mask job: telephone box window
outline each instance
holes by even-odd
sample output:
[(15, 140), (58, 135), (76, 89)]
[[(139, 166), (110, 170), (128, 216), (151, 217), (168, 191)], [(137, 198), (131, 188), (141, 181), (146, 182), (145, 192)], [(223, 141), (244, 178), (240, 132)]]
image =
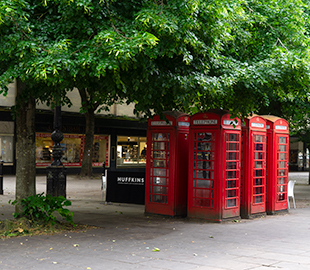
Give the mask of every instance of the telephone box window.
[(193, 188), (194, 186), (193, 195), (193, 199), (194, 205), (204, 207), (213, 207), (213, 188), (214, 166), (214, 162), (210, 159), (214, 160), (214, 143), (210, 143), (210, 141), (214, 141), (214, 133), (203, 133), (199, 132), (194, 134), (195, 141), (194, 144), (194, 148), (201, 151), (194, 152), (194, 167)]
[(151, 179), (154, 179), (151, 182), (150, 198), (151, 202), (160, 203), (164, 203), (164, 204), (168, 203), (168, 190), (169, 164), (168, 160), (169, 156), (169, 133), (153, 133), (151, 137), (152, 141), (151, 142), (151, 158)]

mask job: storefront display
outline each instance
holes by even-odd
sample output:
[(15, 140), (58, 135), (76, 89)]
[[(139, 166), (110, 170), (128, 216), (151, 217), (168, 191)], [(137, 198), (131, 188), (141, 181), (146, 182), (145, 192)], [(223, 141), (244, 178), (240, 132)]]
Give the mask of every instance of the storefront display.
[(136, 167), (138, 166), (145, 167), (146, 161), (146, 152), (147, 146), (146, 141), (146, 137), (134, 137), (122, 136), (118, 136), (117, 139), (117, 167)]
[(13, 139), (14, 139), (13, 135), (0, 135), (0, 148), (1, 152), (0, 159), (4, 161), (4, 165), (11, 164), (13, 163)]
[[(84, 135), (74, 134), (63, 134), (64, 138), (61, 142), (61, 146), (63, 147), (63, 156), (61, 160), (65, 167), (80, 167), (82, 161), (84, 146)], [(53, 143), (50, 133), (36, 133), (36, 167), (45, 167), (49, 166), (52, 161), (52, 151)], [(109, 150), (109, 136), (94, 135), (93, 167), (101, 167), (104, 161), (107, 167), (109, 165), (108, 150)]]

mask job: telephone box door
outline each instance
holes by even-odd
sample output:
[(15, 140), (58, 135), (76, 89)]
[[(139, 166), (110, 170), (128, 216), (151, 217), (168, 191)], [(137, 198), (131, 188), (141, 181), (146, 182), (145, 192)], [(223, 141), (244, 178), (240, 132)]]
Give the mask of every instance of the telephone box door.
[(172, 188), (168, 178), (172, 177), (170, 168), (172, 163), (169, 163), (170, 153), (171, 140), (173, 139), (172, 132), (167, 130), (166, 132), (160, 132), (154, 131), (149, 133), (148, 139), (148, 143), (149, 159), (147, 171), (149, 173), (149, 177), (145, 177), (147, 178), (146, 187), (150, 191), (145, 193), (150, 195), (146, 197), (146, 212), (154, 213), (158, 213), (166, 215), (170, 215), (169, 201), (174, 199), (169, 197), (169, 188)]
[(189, 156), (188, 193), (188, 216), (192, 218), (201, 218), (217, 222), (221, 221), (224, 219), (238, 217), (240, 213), (240, 161), (241, 131), (240, 120), (232, 120), (227, 112), (222, 110), (211, 110), (205, 113), (197, 113), (191, 117)]
[(166, 112), (165, 115), (168, 121), (161, 120), (158, 114), (149, 120), (147, 140), (147, 159), (145, 189), (145, 212), (148, 213), (172, 216), (185, 216), (187, 212), (187, 182), (188, 172), (187, 168), (188, 164), (188, 144), (189, 122), (189, 115), (177, 112)]
[(233, 131), (226, 131), (224, 136), (225, 140), (225, 153), (223, 156), (225, 157), (224, 164), (224, 190), (223, 215), (222, 213), (223, 218), (227, 218), (239, 216), (240, 212), (239, 203), (240, 205), (240, 196), (239, 192), (240, 188), (240, 158), (241, 138), (241, 134)]
[(266, 132), (254, 132), (254, 130), (252, 134), (253, 138), (252, 146), (253, 152), (253, 164), (252, 177), (253, 181), (252, 186), (252, 199), (251, 201), (252, 205), (251, 210), (251, 214), (260, 213), (265, 212), (266, 207), (265, 206), (266, 179)]
[(277, 211), (285, 209), (287, 209), (287, 202), (288, 198), (287, 196), (288, 174), (288, 157), (289, 137), (288, 135), (280, 134), (276, 134), (277, 156), (276, 154), (277, 162), (276, 160), (277, 165), (276, 174), (276, 191), (275, 189), (276, 197), (275, 210)]
[(289, 138), (289, 129), (288, 122), (281, 118), (274, 116), (266, 115), (268, 116), (263, 116), (267, 121), (267, 167), (267, 175), (266, 210), (267, 214), (273, 214), (277, 211), (287, 210), (288, 205), (287, 201), (288, 169)]
[(189, 189), (191, 194), (189, 194), (189, 203), (188, 207), (192, 217), (198, 217), (205, 216), (211, 219), (218, 220), (220, 219), (219, 208), (219, 204), (215, 203), (218, 199), (218, 182), (215, 186), (216, 173), (220, 167), (215, 163), (217, 145), (215, 138), (219, 137), (219, 130), (208, 130), (206, 133), (205, 130), (194, 130), (193, 137), (190, 141), (191, 144), (190, 149), (194, 149), (194, 151), (189, 158), (190, 162), (189, 173), (193, 173), (193, 177), (190, 177), (191, 183), (189, 183)]

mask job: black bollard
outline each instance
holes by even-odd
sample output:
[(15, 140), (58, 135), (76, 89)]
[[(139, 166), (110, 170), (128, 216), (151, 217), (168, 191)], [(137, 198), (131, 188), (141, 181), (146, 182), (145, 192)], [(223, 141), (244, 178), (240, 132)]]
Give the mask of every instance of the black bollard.
[(3, 160), (1, 160), (0, 163), (0, 195), (3, 195)]

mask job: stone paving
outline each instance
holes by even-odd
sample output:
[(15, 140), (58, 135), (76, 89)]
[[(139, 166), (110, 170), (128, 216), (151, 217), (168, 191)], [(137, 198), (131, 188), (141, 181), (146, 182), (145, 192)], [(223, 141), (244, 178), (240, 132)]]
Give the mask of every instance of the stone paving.
[[(0, 241), (0, 269), (59, 269), (64, 270), (87, 269), (147, 269), (195, 269), (199, 270), (250, 269), (256, 270), (265, 269), (280, 269), (297, 270), (310, 269), (310, 206), (310, 186), (307, 185), (308, 173), (290, 173), (290, 179), (298, 180), (295, 190), (295, 196), (297, 203), (297, 209), (292, 209), (287, 213), (236, 222), (231, 221), (218, 224), (193, 220), (144, 215), (144, 206), (140, 205), (118, 204), (105, 205), (101, 200), (100, 179), (82, 180), (72, 177), (68, 177), (67, 195), (72, 201), (71, 209), (75, 214), (75, 221), (99, 226), (98, 229), (77, 233), (65, 233), (56, 235), (13, 238)], [(0, 196), (0, 219), (11, 218), (14, 208), (8, 205), (7, 201), (14, 198), (14, 177), (7, 177), (4, 182), (5, 195)], [(45, 188), (45, 177), (41, 176), (37, 178), (37, 192), (43, 192)]]

